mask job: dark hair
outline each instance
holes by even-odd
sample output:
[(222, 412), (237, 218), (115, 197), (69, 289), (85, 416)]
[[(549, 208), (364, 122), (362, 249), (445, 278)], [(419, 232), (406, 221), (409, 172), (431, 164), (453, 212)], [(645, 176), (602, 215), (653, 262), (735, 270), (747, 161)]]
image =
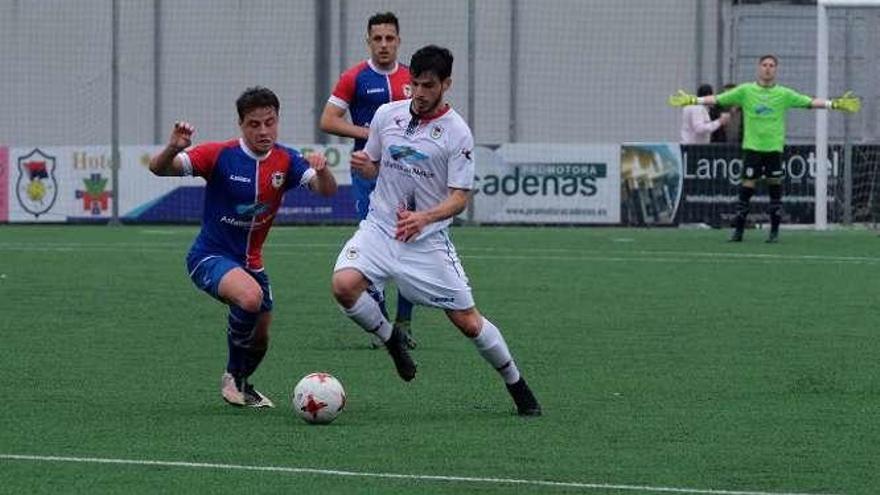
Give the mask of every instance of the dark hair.
[(775, 55), (769, 54), (768, 54), (761, 56), (759, 59), (759, 63), (763, 62), (766, 59), (772, 59), (777, 66), (778, 64), (778, 59)]
[(275, 109), (276, 113), (280, 113), (280, 103), (278, 97), (272, 91), (267, 88), (259, 86), (255, 86), (246, 89), (239, 97), (236, 102), (237, 111), (239, 116), (239, 120), (243, 121), (245, 115), (251, 111), (258, 108), (271, 107)]
[(386, 12), (382, 13), (377, 13), (370, 17), (368, 21), (367, 30), (368, 35), (373, 25), (390, 24), (394, 25), (395, 29), (399, 35), (399, 31), (400, 32), (398, 19), (394, 13), (390, 12)]
[(709, 84), (702, 84), (698, 87), (697, 92), (697, 96), (700, 97), (712, 95), (714, 91), (712, 86)]
[(428, 45), (415, 52), (411, 58), (410, 65), (410, 72), (413, 77), (418, 77), (425, 72), (433, 72), (441, 81), (445, 80), (451, 76), (453, 63), (453, 55), (448, 49), (434, 45)]

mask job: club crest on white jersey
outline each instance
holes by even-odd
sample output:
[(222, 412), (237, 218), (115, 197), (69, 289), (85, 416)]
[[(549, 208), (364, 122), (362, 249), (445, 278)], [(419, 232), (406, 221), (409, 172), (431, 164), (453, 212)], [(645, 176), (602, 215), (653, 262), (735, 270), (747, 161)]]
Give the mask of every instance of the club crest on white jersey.
[[(470, 129), (462, 118), (451, 108), (432, 118), (419, 118), (410, 112), (411, 100), (402, 100), (381, 106), (372, 120), (369, 139), (364, 149), (373, 161), (378, 161), (380, 165), (376, 188), (370, 197), (371, 207), (366, 220), (375, 224), (384, 232), (393, 237), (395, 232), (398, 206), (406, 203), (412, 211), (424, 211), (432, 208), (448, 197), (450, 188), (470, 190), (474, 184), (474, 164), (471, 158), (473, 139)], [(425, 226), (421, 236), (444, 229), (451, 223), (451, 218)]]

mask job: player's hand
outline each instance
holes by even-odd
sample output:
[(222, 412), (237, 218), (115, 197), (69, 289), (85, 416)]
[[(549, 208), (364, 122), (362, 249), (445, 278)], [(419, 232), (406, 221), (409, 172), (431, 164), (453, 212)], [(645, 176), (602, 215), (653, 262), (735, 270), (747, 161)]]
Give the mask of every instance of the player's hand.
[(378, 174), (378, 169), (367, 153), (361, 150), (352, 153), (350, 163), (351, 169), (358, 173), (360, 175), (366, 178), (371, 179), (375, 178)]
[(169, 146), (176, 149), (181, 150), (185, 149), (192, 145), (192, 136), (195, 130), (193, 125), (185, 121), (177, 121), (174, 125), (169, 142)]
[(395, 238), (400, 241), (407, 242), (415, 238), (420, 233), (424, 226), (429, 223), (426, 215), (422, 212), (411, 211), (403, 209), (399, 209), (397, 213), (397, 224)]
[(317, 172), (321, 172), (327, 169), (327, 161), (326, 157), (323, 153), (317, 152), (311, 152), (304, 155), (305, 160), (309, 163), (310, 168), (314, 169)]
[(687, 93), (683, 90), (679, 89), (676, 93), (668, 97), (667, 101), (668, 105), (676, 107), (681, 107), (689, 105), (693, 105), (697, 103), (697, 98), (695, 95)]
[(847, 91), (842, 96), (832, 99), (832, 109), (843, 111), (849, 113), (855, 113), (859, 111), (861, 106), (861, 100), (851, 91)]

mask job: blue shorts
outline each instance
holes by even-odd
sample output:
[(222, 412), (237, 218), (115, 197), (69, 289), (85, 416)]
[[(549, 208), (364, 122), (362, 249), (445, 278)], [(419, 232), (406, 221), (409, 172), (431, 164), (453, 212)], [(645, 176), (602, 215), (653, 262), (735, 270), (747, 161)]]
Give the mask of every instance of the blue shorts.
[(230, 303), (219, 296), (219, 284), (225, 274), (235, 268), (241, 268), (253, 278), (260, 286), (263, 292), (263, 297), (260, 312), (270, 312), (273, 307), (273, 301), (271, 287), (268, 276), (265, 271), (254, 272), (246, 268), (239, 263), (221, 255), (195, 255), (191, 253), (187, 258), (187, 269), (194, 284), (199, 288), (221, 302)]
[(358, 174), (352, 173), (351, 175), (353, 195), (354, 195), (356, 203), (355, 205), (359, 220), (365, 219), (369, 211), (370, 195), (376, 186), (376, 179), (366, 179)]

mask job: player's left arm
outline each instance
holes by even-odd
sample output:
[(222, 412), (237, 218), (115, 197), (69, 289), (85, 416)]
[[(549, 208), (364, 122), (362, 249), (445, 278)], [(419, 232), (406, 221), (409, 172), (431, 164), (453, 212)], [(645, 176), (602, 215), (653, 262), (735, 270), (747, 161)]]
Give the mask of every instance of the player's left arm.
[(398, 211), (398, 220), (396, 234), (396, 238), (405, 242), (412, 239), (418, 235), (427, 224), (451, 218), (463, 212), (467, 206), (474, 186), (475, 168), (473, 157), (474, 151), (473, 137), (469, 129), (463, 129), (451, 145), (448, 166), (448, 175), (446, 184), (448, 188), (449, 194), (444, 200), (432, 208), (424, 211)]
[(828, 109), (837, 110), (849, 113), (855, 113), (859, 111), (861, 106), (860, 98), (851, 91), (847, 91), (842, 95), (838, 97), (830, 99), (812, 98), (809, 105), (809, 108), (816, 109)]
[(448, 197), (431, 209), (422, 211), (414, 211), (402, 210), (398, 212), (398, 219), (396, 233), (396, 238), (401, 241), (406, 242), (414, 238), (429, 224), (451, 218), (464, 211), (470, 198), (471, 191), (467, 189), (450, 188)]
[(321, 195), (327, 197), (334, 195), (337, 190), (337, 184), (331, 170), (328, 168), (326, 156), (322, 153), (312, 152), (305, 155), (305, 159), (308, 163), (310, 168), (315, 171), (314, 175), (309, 181), (309, 188)]

